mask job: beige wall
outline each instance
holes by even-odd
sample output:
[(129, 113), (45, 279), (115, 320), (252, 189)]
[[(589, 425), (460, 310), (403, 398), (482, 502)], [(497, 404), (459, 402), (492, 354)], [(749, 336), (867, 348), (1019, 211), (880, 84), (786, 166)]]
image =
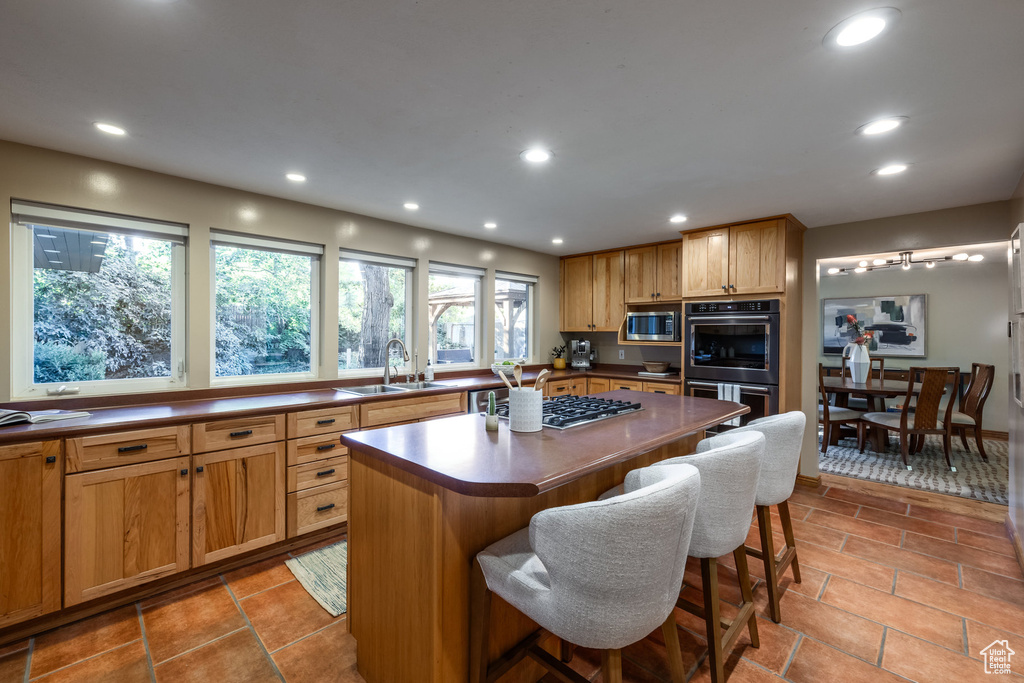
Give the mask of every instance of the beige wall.
[[(1014, 527), (1019, 543), (1024, 529), (1024, 412), (1009, 395), (1009, 387), (1007, 391), (1010, 417), (1009, 470), (1009, 510), (1008, 517)], [(1006, 230), (1007, 237), (1018, 224), (1024, 223), (1024, 177), (1022, 177), (1009, 203), (1009, 213)]]
[[(337, 283), (339, 247), (417, 258), (415, 343), (422, 367), (426, 362), (427, 263), (431, 260), (488, 269), (485, 294), (493, 298), (493, 274), (496, 269), (538, 276), (536, 354), (537, 362), (548, 362), (550, 348), (562, 339), (558, 332), (559, 263), (557, 257), (480, 240), (466, 238), (326, 208), (246, 192), (68, 154), (0, 141), (0, 201), (7, 207), (12, 198), (30, 200), (188, 224), (190, 228), (188, 255), (188, 338), (187, 361), (191, 388), (209, 387), (211, 375), (211, 319), (209, 229), (214, 228), (321, 244), (325, 246), (321, 283)], [(337, 285), (324, 284), (321, 289), (321, 328), (319, 376), (326, 379), (337, 377)], [(6, 277), (0, 278), (0, 357), (11, 358), (11, 247), (8, 223), (6, 238), (0, 239), (0, 253)], [(483, 326), (484, 340), (482, 360), (493, 357), (493, 313), (485, 305)], [(10, 400), (10, 365), (0, 363), (0, 401)]]
[[(1005, 240), (1009, 237), (1010, 201), (983, 204), (809, 229), (804, 236), (803, 294), (804, 308), (802, 340), (804, 350), (820, 349), (820, 287), (817, 263), (819, 259), (856, 255), (990, 242)], [(928, 307), (930, 320), (943, 311), (956, 312), (960, 306), (971, 305), (980, 298), (994, 299), (1003, 305), (998, 322), (1005, 331), (1007, 289), (995, 292), (980, 287), (973, 291), (963, 291), (957, 300), (946, 302), (930, 301)], [(818, 352), (803, 353), (802, 382), (802, 404), (805, 414), (815, 415), (817, 410), (817, 374)], [(801, 474), (813, 477), (818, 476), (818, 458), (816, 429), (807, 429), (801, 460)], [(1005, 371), (1009, 350), (1007, 342), (1002, 366)], [(1005, 389), (1007, 379), (1005, 372), (1000, 381)], [(986, 417), (990, 416), (990, 406), (986, 410)], [(931, 355), (926, 361), (933, 363)]]

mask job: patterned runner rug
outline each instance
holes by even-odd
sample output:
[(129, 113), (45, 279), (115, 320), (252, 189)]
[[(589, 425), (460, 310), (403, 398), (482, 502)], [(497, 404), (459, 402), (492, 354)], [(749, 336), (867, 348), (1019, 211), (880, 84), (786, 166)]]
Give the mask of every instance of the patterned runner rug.
[(984, 440), (989, 462), (982, 461), (973, 440), (969, 438), (971, 452), (965, 452), (958, 437), (954, 437), (951, 459), (958, 472), (951, 472), (945, 464), (941, 437), (927, 436), (925, 445), (921, 452), (908, 458), (912, 470), (908, 471), (903, 464), (897, 438), (892, 438), (888, 451), (880, 454), (866, 448), (863, 454), (856, 451), (856, 439), (841, 439), (838, 446), (830, 446), (825, 454), (819, 454), (820, 472), (886, 483), (916, 489), (959, 496), (1008, 505), (1008, 443), (1004, 441)]
[(286, 565), (309, 594), (326, 610), (335, 617), (346, 612), (347, 606), (346, 577), (347, 553), (347, 541), (340, 542), (301, 555), (286, 561)]

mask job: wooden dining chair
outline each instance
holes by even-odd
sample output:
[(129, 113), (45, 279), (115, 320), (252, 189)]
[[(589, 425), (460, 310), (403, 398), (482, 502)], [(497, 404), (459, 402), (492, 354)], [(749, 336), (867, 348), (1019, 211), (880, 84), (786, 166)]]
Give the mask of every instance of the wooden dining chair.
[(967, 431), (972, 431), (982, 460), (988, 461), (984, 448), (982, 434), (982, 418), (984, 406), (993, 384), (994, 379), (995, 365), (973, 363), (970, 379), (966, 392), (960, 397), (958, 409), (953, 412), (951, 418), (951, 429), (959, 435), (965, 450), (970, 451), (967, 439)]
[[(846, 407), (865, 412), (869, 411), (885, 409), (885, 399), (881, 397), (874, 397), (863, 394), (853, 394), (847, 401)], [(881, 380), (884, 376), (884, 358), (878, 357), (871, 357), (871, 377), (876, 377)], [(847, 365), (847, 359), (844, 355), (841, 359), (841, 377), (848, 377), (852, 376), (850, 370)]]
[(825, 370), (823, 364), (819, 363), (819, 390), (821, 400), (818, 409), (818, 422), (823, 425), (823, 433), (820, 452), (825, 453), (831, 441), (833, 429), (839, 430), (842, 424), (849, 425), (854, 427), (857, 431), (858, 448), (863, 452), (863, 445), (865, 429), (861, 419), (863, 412), (849, 408), (830, 405), (829, 395), (825, 386)]
[[(920, 377), (919, 385), (910, 380), (903, 406), (910, 406), (912, 397), (917, 393), (916, 407), (913, 411), (905, 409), (898, 413), (880, 412), (870, 412), (860, 415), (863, 425), (899, 432), (901, 454), (905, 466), (910, 470), (908, 456), (910, 452), (916, 452), (918, 444), (915, 437), (922, 439), (928, 435), (942, 435), (945, 459), (951, 471), (956, 471), (951, 462), (951, 414), (955, 402), (952, 398), (947, 402), (943, 416), (939, 417), (939, 407), (948, 382), (952, 381), (954, 387), (959, 375), (959, 367), (914, 367), (909, 369), (910, 378)], [(861, 441), (860, 452), (865, 447)]]

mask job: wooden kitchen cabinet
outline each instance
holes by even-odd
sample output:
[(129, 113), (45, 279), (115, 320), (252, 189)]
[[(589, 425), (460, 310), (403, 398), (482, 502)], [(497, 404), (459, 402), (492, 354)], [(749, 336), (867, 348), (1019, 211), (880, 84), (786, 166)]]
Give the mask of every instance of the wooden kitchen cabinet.
[(733, 226), (730, 232), (729, 255), (729, 276), (731, 292), (738, 294), (779, 293), (785, 290), (785, 247), (786, 227), (784, 219), (769, 220)]
[(546, 382), (543, 388), (544, 397), (553, 397), (570, 395), (577, 396), (582, 396), (588, 394), (588, 382), (586, 377), (577, 377), (573, 378), (567, 378)]
[(61, 443), (57, 440), (13, 445), (0, 447), (0, 628), (61, 609)]
[(721, 228), (683, 234), (682, 263), (682, 293), (684, 297), (725, 296), (729, 293), (728, 287), (729, 265), (729, 230)]
[(611, 390), (610, 385), (610, 380), (606, 378), (590, 377), (592, 378), (588, 378), (588, 394), (596, 394), (606, 392)]
[(199, 566), (258, 548), (285, 539), (285, 498), (286, 492), (285, 443), (276, 442), (193, 455), (193, 565)]
[(73, 605), (189, 569), (189, 527), (190, 460), (187, 456), (70, 475), (65, 477), (64, 607)]
[(561, 264), (561, 284), (560, 327), (562, 331), (617, 331), (624, 316), (624, 252), (620, 250), (562, 259)]
[(643, 391), (643, 382), (639, 381), (616, 379), (612, 379), (610, 382), (610, 390), (622, 390)]
[(152, 461), (190, 454), (190, 427), (186, 425), (175, 426), (72, 438), (66, 439), (67, 457), (67, 472), (72, 473)]
[(285, 414), (251, 417), (245, 417), (194, 424), (192, 433), (193, 451), (197, 453), (227, 449), (243, 446), (275, 442), (285, 439)]
[(465, 413), (467, 409), (467, 392), (457, 392), (369, 402), (360, 405), (359, 426), (363, 429), (441, 416)]
[(680, 395), (680, 385), (672, 383), (653, 382), (643, 381), (643, 392), (667, 394), (670, 395)]
[(625, 268), (624, 287), (626, 303), (645, 303), (675, 301), (681, 300), (680, 278), (682, 241), (625, 250)]

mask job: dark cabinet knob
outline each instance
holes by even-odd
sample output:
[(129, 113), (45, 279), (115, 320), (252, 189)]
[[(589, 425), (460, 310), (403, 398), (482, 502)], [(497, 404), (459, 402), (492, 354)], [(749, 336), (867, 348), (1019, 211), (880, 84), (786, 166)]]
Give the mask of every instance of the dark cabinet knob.
[(722, 287), (723, 291), (727, 291), (727, 286), (725, 285), (720, 286)]
[(239, 437), (251, 435), (254, 431), (250, 429), (248, 430), (244, 430), (230, 433), (230, 437)]
[(186, 476), (188, 473), (188, 469), (186, 468), (184, 468), (180, 470), (181, 477), (182, 476)]
[(321, 512), (329, 510), (335, 507), (335, 503), (331, 503), (329, 504), (317, 507), (316, 510), (317, 512)]
[(48, 464), (54, 464), (56, 461), (56, 456), (47, 456), (44, 461)]
[(198, 473), (202, 473), (204, 471), (204, 467), (203, 466), (198, 466), (196, 469), (197, 474)]

